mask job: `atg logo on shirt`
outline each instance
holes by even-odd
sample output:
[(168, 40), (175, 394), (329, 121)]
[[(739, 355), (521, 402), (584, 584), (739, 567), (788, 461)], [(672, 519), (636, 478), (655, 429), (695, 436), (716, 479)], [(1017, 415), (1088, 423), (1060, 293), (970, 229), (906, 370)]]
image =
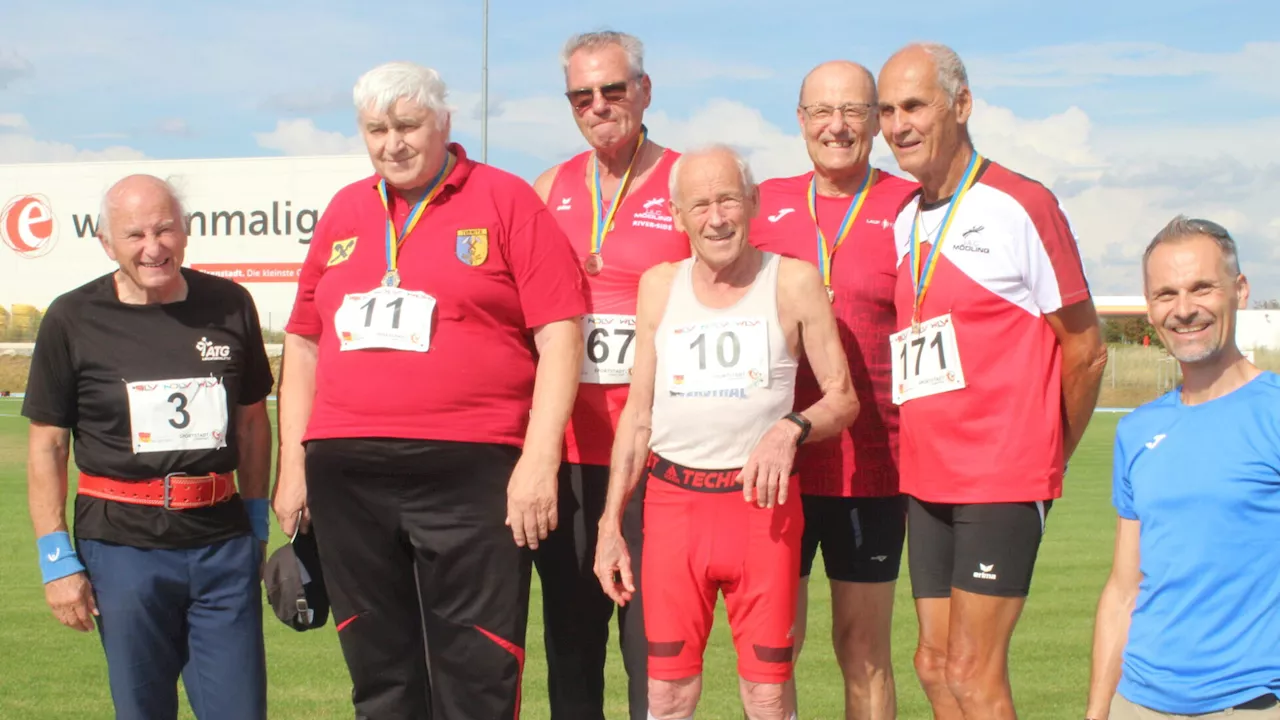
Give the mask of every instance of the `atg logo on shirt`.
[(196, 344), (196, 348), (201, 355), (203, 361), (229, 361), (231, 358), (231, 349), (229, 345), (217, 345), (203, 336), (200, 341)]

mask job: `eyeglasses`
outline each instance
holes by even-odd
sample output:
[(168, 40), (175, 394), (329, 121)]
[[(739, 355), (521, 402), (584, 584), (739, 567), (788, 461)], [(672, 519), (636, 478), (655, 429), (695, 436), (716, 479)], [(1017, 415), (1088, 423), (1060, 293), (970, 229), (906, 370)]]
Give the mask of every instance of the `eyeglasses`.
[(816, 104), (800, 107), (812, 121), (826, 122), (832, 119), (835, 112), (839, 111), (846, 123), (852, 124), (865, 122), (870, 116), (874, 105), (867, 103), (846, 103), (834, 108), (828, 105)]
[(605, 101), (611, 104), (620, 102), (627, 98), (631, 79), (610, 83), (596, 87), (589, 87), (579, 88), (567, 91), (565, 95), (574, 110), (580, 112), (591, 106), (594, 101), (597, 90)]

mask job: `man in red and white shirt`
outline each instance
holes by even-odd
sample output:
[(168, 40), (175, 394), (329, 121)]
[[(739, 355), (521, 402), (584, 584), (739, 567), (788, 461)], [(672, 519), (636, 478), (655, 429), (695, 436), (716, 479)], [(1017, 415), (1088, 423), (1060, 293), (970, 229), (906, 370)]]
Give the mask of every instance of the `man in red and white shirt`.
[(338, 636), (353, 683), (352, 699), (358, 717), (518, 718), (533, 553), (557, 524), (556, 485), (564, 428), (572, 407), (582, 350), (579, 322), (585, 308), (582, 275), (565, 237), (531, 187), (514, 175), (469, 159), (461, 146), (451, 142), (444, 84), (433, 70), (408, 63), (388, 63), (364, 74), (353, 90), (360, 128), (376, 173), (338, 190), (315, 229), (287, 329), (280, 393), (280, 464), (274, 507), (286, 535), (312, 518)]
[[(796, 458), (805, 517), (795, 638), (797, 655), (805, 637), (808, 577), (820, 545), (832, 598), (833, 643), (845, 682), (846, 718), (873, 720), (895, 717), (896, 697), (891, 658), (892, 608), (906, 529), (906, 500), (898, 491), (898, 408), (890, 400), (890, 359), (883, 339), (896, 329), (894, 291), (898, 271), (892, 224), (902, 206), (916, 190), (916, 184), (870, 167), (869, 156), (879, 127), (875, 80), (867, 69), (849, 61), (832, 61), (815, 67), (802, 81), (797, 118), (814, 169), (799, 176), (767, 180), (759, 186), (761, 210), (752, 224), (751, 239), (759, 248), (811, 262), (822, 272), (834, 310), (850, 372), (862, 409), (856, 421), (833, 438), (802, 447)], [(807, 407), (823, 394), (806, 361), (797, 374), (796, 409)]]
[(1094, 410), (1106, 356), (1076, 241), (1057, 199), (1046, 187), (978, 155), (966, 129), (973, 103), (962, 60), (945, 45), (919, 44), (903, 48), (883, 66), (880, 76), (880, 126), (901, 168), (921, 182), (921, 192), (900, 212), (894, 227), (899, 260), (897, 332), (886, 338), (893, 369), (893, 400), (901, 406), (901, 490), (908, 495), (909, 568), (921, 628), (914, 663), (937, 718), (1015, 718), (1007, 670), (1007, 647), (1027, 595), (1050, 504), (1061, 495), (1066, 462), (1078, 444)]
[[(690, 256), (689, 238), (675, 230), (667, 201), (669, 172), (679, 154), (650, 140), (642, 120), (651, 98), (651, 83), (643, 68), (643, 46), (637, 38), (624, 33), (605, 31), (575, 35), (566, 42), (562, 55), (568, 100), (576, 125), (591, 148), (544, 172), (533, 185), (566, 235), (585, 274), (588, 308), (582, 328), (585, 349), (573, 413), (566, 428), (565, 457), (559, 476), (560, 525), (539, 548), (535, 560), (542, 587), (551, 717), (581, 720), (604, 720), (604, 674), (614, 602), (604, 594), (592, 570), (598, 543), (626, 543), (639, 579), (642, 534), (643, 486), (631, 497), (619, 537), (598, 530), (606, 499), (613, 436), (627, 399), (633, 363), (637, 298), (641, 275), (654, 265), (681, 260)], [(647, 714), (647, 649), (640, 592), (618, 610), (620, 643), (629, 683), (630, 719), (644, 720)]]

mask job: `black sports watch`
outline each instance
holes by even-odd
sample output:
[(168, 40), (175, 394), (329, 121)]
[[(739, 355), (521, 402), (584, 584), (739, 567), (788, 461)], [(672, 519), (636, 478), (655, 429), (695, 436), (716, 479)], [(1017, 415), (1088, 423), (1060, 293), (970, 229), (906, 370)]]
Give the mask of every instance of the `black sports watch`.
[(797, 412), (791, 412), (783, 418), (790, 421), (801, 427), (801, 432), (796, 441), (797, 446), (802, 444), (810, 433), (812, 426), (811, 422), (801, 414)]

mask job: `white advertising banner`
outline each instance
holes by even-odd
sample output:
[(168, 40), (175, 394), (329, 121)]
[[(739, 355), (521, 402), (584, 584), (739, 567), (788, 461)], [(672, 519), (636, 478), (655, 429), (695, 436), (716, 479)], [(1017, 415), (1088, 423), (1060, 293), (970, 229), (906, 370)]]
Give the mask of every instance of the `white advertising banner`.
[(367, 156), (330, 156), (326, 157), (177, 160), (0, 165), (0, 308), (29, 304), (43, 310), (57, 296), (114, 269), (95, 236), (101, 197), (112, 184), (130, 174), (145, 173), (169, 180), (177, 187), (186, 209), (189, 240), (184, 265), (242, 282), (255, 298), (264, 328), (283, 329), (294, 299), (297, 271), (305, 257), (317, 220), (334, 194), (344, 186), (373, 174)]

